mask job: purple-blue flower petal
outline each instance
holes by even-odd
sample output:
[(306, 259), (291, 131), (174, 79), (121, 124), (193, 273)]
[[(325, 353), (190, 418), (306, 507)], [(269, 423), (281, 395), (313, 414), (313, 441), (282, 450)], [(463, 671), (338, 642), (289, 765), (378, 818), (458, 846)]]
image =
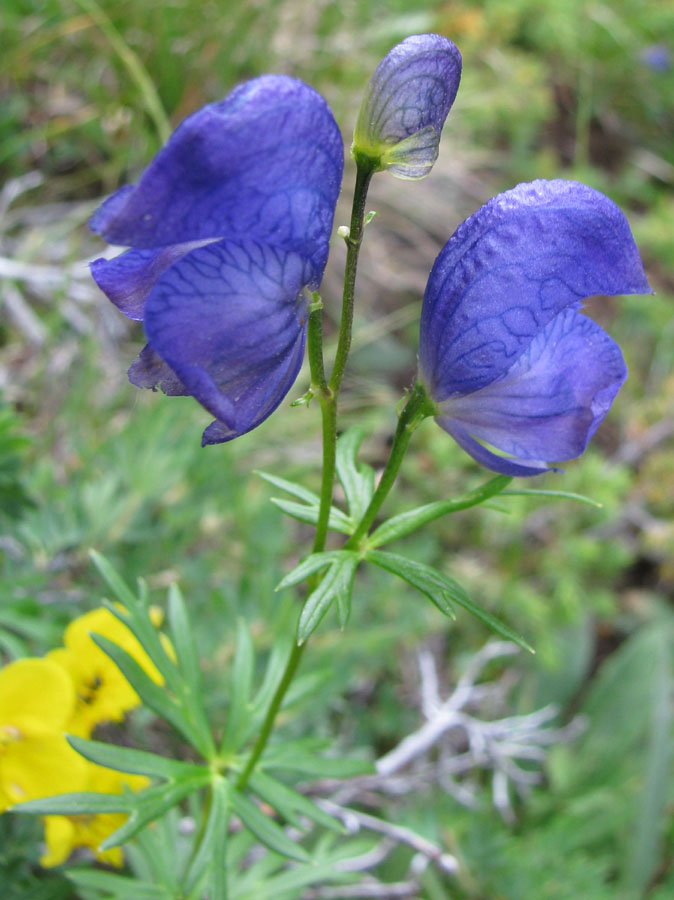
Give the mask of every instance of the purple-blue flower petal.
[(329, 108), (319, 94), (302, 82), (286, 76), (267, 75), (245, 83), (220, 102), (206, 106), (186, 119), (145, 171), (137, 185), (117, 192), (96, 213), (89, 224), (109, 242), (143, 250), (207, 239), (234, 238), (254, 239), (281, 249), (299, 252), (312, 264), (311, 284), (318, 285), (327, 257), (329, 236), (343, 169), (343, 147), (340, 132)]
[(467, 429), (457, 421), (449, 418), (437, 418), (436, 420), (441, 427), (450, 434), (463, 450), (475, 459), (478, 463), (495, 472), (512, 477), (526, 477), (541, 474), (550, 470), (543, 461), (530, 461), (526, 464), (521, 463), (514, 459), (497, 455), (471, 437)]
[(422, 310), (420, 345), (420, 376), (433, 399), (440, 403), (453, 395), (469, 393), (496, 381), (510, 368), (538, 334), (563, 308), (580, 306), (583, 299), (594, 294), (648, 293), (650, 289), (625, 216), (609, 198), (580, 183), (557, 180), (523, 184), (492, 199), (461, 225), (438, 256), (429, 279)]
[(309, 277), (310, 263), (298, 255), (251, 241), (226, 240), (194, 250), (167, 270), (158, 281), (146, 301), (145, 328), (150, 346), (182, 384), (218, 421), (204, 433), (204, 443), (229, 440), (254, 428), (278, 406), (294, 382), (302, 362), (306, 330), (307, 304), (303, 291)]
[(162, 273), (174, 263), (195, 248), (204, 245), (203, 240), (184, 244), (178, 244), (154, 250), (129, 250), (112, 259), (98, 258), (90, 264), (91, 273), (98, 286), (108, 297), (129, 319), (143, 321), (145, 299)]
[(436, 33), (410, 36), (393, 48), (379, 64), (364, 95), (354, 132), (353, 153), (367, 156), (379, 161), (379, 168), (388, 168), (392, 173), (405, 178), (420, 178), (429, 172), (437, 156), (441, 130), (458, 90), (461, 74), (461, 54), (452, 42)]
[(439, 404), (439, 423), (446, 428), (449, 420), (457, 424), (470, 435), (516, 458), (508, 463), (569, 460), (580, 455), (602, 420), (627, 376), (627, 372), (620, 348), (597, 324), (576, 311), (567, 309), (554, 318), (532, 341), (506, 374), (490, 385), (471, 393), (452, 397)]
[(128, 372), (128, 376), (131, 383), (140, 388), (148, 388), (154, 390), (158, 387), (168, 396), (184, 396), (190, 393), (175, 373), (153, 349), (150, 345), (146, 344), (138, 356), (130, 366)]

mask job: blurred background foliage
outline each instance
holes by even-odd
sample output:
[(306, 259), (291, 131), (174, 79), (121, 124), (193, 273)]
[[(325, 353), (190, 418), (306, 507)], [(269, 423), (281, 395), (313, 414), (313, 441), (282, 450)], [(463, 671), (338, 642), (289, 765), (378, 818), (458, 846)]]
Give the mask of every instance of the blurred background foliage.
[[(536, 646), (536, 658), (509, 663), (519, 676), (511, 711), (524, 713), (550, 701), (561, 705), (562, 721), (582, 712), (587, 728), (579, 740), (552, 753), (545, 784), (518, 806), (515, 827), (502, 823), (485, 795), (477, 810), (465, 810), (450, 796), (429, 790), (392, 806), (388, 814), (447, 846), (466, 866), (461, 880), (444, 882), (429, 869), (424, 882), (428, 899), (521, 900), (568, 897), (666, 900), (674, 895), (673, 785), (671, 775), (674, 554), (674, 6), (657, 0), (203, 0), (4, 0), (0, 19), (0, 298), (0, 651), (6, 660), (59, 644), (65, 622), (97, 604), (103, 591), (86, 557), (91, 546), (104, 552), (130, 581), (143, 574), (160, 603), (166, 586), (179, 580), (194, 615), (213, 717), (225, 718), (224, 674), (232, 657), (236, 616), (246, 616), (262, 654), (291, 614), (293, 601), (272, 588), (307, 549), (308, 531), (286, 519), (268, 502), (273, 490), (250, 473), (256, 467), (318, 483), (319, 437), (315, 409), (284, 407), (259, 429), (229, 445), (201, 450), (198, 439), (207, 416), (192, 400), (140, 394), (123, 376), (142, 339), (89, 283), (84, 262), (103, 251), (84, 223), (101, 197), (136, 176), (161, 144), (167, 126), (261, 71), (285, 72), (308, 80), (330, 100), (348, 145), (361, 90), (382, 54), (408, 33), (434, 30), (453, 38), (464, 55), (463, 83), (443, 136), (440, 160), (427, 182), (409, 185), (378, 175), (369, 202), (380, 214), (368, 228), (362, 262), (354, 350), (343, 402), (343, 424), (365, 425), (367, 461), (381, 467), (394, 422), (393, 406), (413, 376), (420, 300), (431, 261), (461, 219), (497, 191), (540, 176), (581, 179), (611, 195), (629, 215), (656, 297), (598, 298), (587, 308), (623, 345), (631, 377), (587, 454), (543, 486), (585, 493), (604, 504), (601, 509), (520, 496), (440, 521), (409, 541), (408, 555), (439, 565)], [(282, 722), (290, 732), (323, 734), (345, 745), (383, 753), (419, 724), (415, 654), (432, 647), (447, 687), (456, 680), (456, 666), (485, 642), (485, 628), (464, 614), (452, 625), (382, 573), (368, 572), (356, 592), (352, 622), (344, 633), (323, 626), (309, 651), (297, 700)], [(420, 430), (389, 512), (459, 493), (478, 483), (483, 475), (432, 422)], [(0, 871), (3, 898), (75, 897), (60, 875), (38, 872), (31, 824), (3, 817)], [(336, 240), (323, 291), (328, 318), (336, 316), (344, 249)], [(148, 722), (140, 716), (131, 739), (174, 750), (169, 735), (142, 733)], [(346, 221), (352, 181), (349, 168), (336, 224)]]

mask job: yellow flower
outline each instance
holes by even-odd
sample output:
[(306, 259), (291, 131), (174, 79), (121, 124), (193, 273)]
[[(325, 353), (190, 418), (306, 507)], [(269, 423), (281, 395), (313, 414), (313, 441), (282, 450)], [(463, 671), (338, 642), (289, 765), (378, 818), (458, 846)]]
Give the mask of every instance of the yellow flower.
[[(121, 814), (85, 814), (73, 816), (62, 816), (54, 815), (44, 817), (45, 837), (47, 848), (40, 861), (43, 866), (52, 867), (64, 862), (76, 847), (85, 847), (91, 849), (99, 860), (118, 867), (123, 864), (123, 853), (120, 846), (109, 850), (99, 850), (100, 844), (114, 831), (124, 823), (127, 814)], [(137, 791), (143, 789), (150, 780), (142, 776), (130, 775), (96, 765), (92, 763), (87, 763), (87, 782), (84, 790), (109, 794), (122, 793), (126, 790)]]
[(65, 647), (51, 651), (47, 657), (68, 672), (74, 685), (76, 698), (73, 713), (67, 725), (67, 732), (83, 737), (88, 737), (95, 726), (101, 722), (121, 720), (126, 712), (140, 704), (139, 697), (111, 659), (92, 640), (90, 633), (102, 635), (126, 650), (156, 684), (163, 684), (162, 677), (138, 641), (126, 626), (105, 608), (98, 608), (76, 619), (67, 627), (64, 637)]
[(30, 658), (16, 661), (0, 670), (0, 812), (19, 802), (67, 792), (81, 790), (86, 776), (86, 763), (67, 743), (63, 734), (65, 726), (73, 712), (75, 697), (72, 682), (64, 671), (51, 660)]

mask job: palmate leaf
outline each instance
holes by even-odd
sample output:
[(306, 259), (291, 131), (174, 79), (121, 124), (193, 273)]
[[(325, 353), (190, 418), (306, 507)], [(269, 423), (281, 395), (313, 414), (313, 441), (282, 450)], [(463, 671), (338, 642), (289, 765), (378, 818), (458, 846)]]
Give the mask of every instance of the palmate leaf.
[(408, 535), (428, 523), (445, 515), (464, 510), (483, 503), (493, 496), (501, 494), (508, 485), (512, 482), (512, 478), (502, 475), (498, 475), (469, 492), (456, 498), (430, 503), (392, 517), (381, 524), (367, 539), (368, 546), (374, 548)]
[(112, 660), (142, 700), (143, 704), (169, 723), (197, 748), (201, 748), (201, 735), (176, 701), (165, 688), (156, 684), (130, 654), (114, 642), (103, 636), (92, 633), (92, 639)]
[(263, 769), (277, 769), (303, 773), (304, 775), (340, 779), (375, 774), (376, 770), (371, 760), (352, 757), (333, 757), (321, 755), (319, 751), (330, 749), (330, 741), (318, 738), (305, 738), (294, 741), (286, 741), (268, 746), (262, 757)]
[(510, 489), (502, 492), (500, 496), (529, 496), (542, 497), (556, 499), (564, 499), (576, 501), (596, 508), (604, 508), (602, 503), (584, 495), (572, 492), (537, 489)]
[(131, 838), (148, 823), (158, 818), (189, 795), (209, 783), (211, 773), (205, 772), (150, 787), (141, 791), (116, 794), (104, 794), (92, 792), (71, 793), (36, 799), (12, 807), (13, 812), (25, 814), (50, 815), (70, 815), (128, 813), (127, 821), (101, 843), (101, 849), (109, 849), (120, 845)]
[(476, 617), (497, 633), (531, 653), (536, 653), (524, 638), (496, 617), (473, 602), (463, 588), (452, 579), (435, 569), (402, 556), (382, 551), (370, 550), (365, 555), (367, 560), (401, 578), (426, 595), (443, 612), (451, 617), (455, 617), (450, 602), (457, 604)]
[(256, 836), (259, 841), (271, 850), (286, 857), (301, 862), (309, 861), (309, 856), (304, 849), (289, 838), (281, 827), (272, 819), (268, 816), (242, 792), (234, 788), (229, 787), (229, 796), (234, 811), (248, 830)]
[(130, 774), (143, 775), (165, 781), (175, 781), (192, 777), (208, 776), (208, 768), (199, 765), (167, 758), (154, 753), (92, 740), (70, 735), (66, 739), (76, 751), (87, 759), (101, 766)]
[(185, 896), (190, 896), (208, 872), (211, 886), (211, 895), (214, 900), (226, 900), (226, 878), (225, 853), (228, 836), (228, 821), (230, 812), (229, 789), (224, 777), (217, 777), (212, 780), (210, 806), (203, 834), (197, 841), (196, 852), (191, 858), (188, 867), (182, 880), (182, 885)]
[(237, 625), (236, 651), (230, 675), (229, 694), (230, 701), (222, 744), (222, 753), (225, 754), (237, 751), (246, 737), (249, 720), (253, 682), (255, 657), (253, 642), (249, 627), (243, 618), (239, 618)]
[(160, 634), (154, 624), (150, 615), (149, 602), (146, 586), (141, 583), (139, 597), (133, 593), (109, 561), (96, 551), (90, 550), (90, 556), (99, 572), (123, 608), (122, 610), (115, 604), (104, 602), (104, 606), (130, 630), (138, 640), (168, 685), (176, 692), (180, 689), (182, 679), (174, 662), (168, 654)]
[(319, 495), (299, 484), (260, 470), (256, 470), (256, 474), (273, 486), (278, 488), (295, 497), (310, 506), (317, 506), (321, 503)]
[[(308, 506), (295, 502), (272, 497), (270, 502), (273, 504), (288, 516), (306, 524), (316, 525), (319, 517), (319, 506)], [(350, 535), (354, 529), (342, 511), (331, 505), (328, 522), (328, 529), (344, 534)]]
[(293, 641), (290, 634), (284, 634), (281, 629), (276, 636), (268, 658), (263, 680), (251, 704), (249, 722), (250, 728), (254, 729), (262, 721), (287, 664), (288, 658), (292, 650)]
[[(271, 498), (271, 502), (289, 516), (305, 523), (315, 525), (318, 519), (320, 504), (320, 497), (315, 493), (298, 484), (268, 473), (258, 470), (257, 474), (269, 483), (303, 502), (298, 503), (278, 498)], [(331, 505), (328, 524), (329, 529), (346, 534), (352, 534), (353, 528), (348, 517), (337, 507)]]
[(211, 757), (215, 750), (204, 704), (199, 660), (186, 608), (180, 590), (175, 585), (170, 589), (168, 605), (172, 644), (158, 631), (151, 617), (148, 590), (144, 582), (140, 581), (138, 597), (132, 592), (109, 561), (95, 551), (90, 551), (92, 560), (121, 606), (105, 601), (103, 605), (135, 636), (164, 680), (165, 687), (157, 685), (129, 653), (104, 636), (92, 634), (92, 639), (113, 661), (147, 707), (163, 718), (184, 736), (203, 756)]
[(277, 811), (289, 823), (301, 829), (302, 824), (298, 816), (301, 815), (333, 831), (343, 834), (345, 830), (341, 823), (323, 810), (307, 797), (258, 769), (251, 776), (249, 782), (250, 789), (262, 800)]
[(138, 800), (131, 794), (104, 794), (93, 792), (79, 792), (57, 795), (26, 801), (15, 805), (10, 809), (13, 813), (37, 815), (65, 815), (123, 813), (130, 813)]
[[(270, 865), (264, 865), (264, 860), (253, 864), (246, 874), (248, 876), (242, 884), (235, 884), (230, 894), (230, 900), (290, 900), (305, 895), (301, 889), (315, 885), (322, 889), (331, 883), (342, 884), (359, 880), (360, 874), (347, 869), (343, 864), (346, 860), (358, 858), (372, 851), (375, 843), (371, 838), (351, 839), (345, 846), (341, 841), (338, 848), (321, 849), (323, 857), (305, 865), (294, 865), (283, 870), (274, 872)], [(333, 889), (329, 896), (335, 897), (342, 895)], [(352, 888), (347, 896), (353, 896)]]
[(298, 642), (302, 644), (318, 625), (331, 605), (336, 601), (340, 626), (345, 627), (350, 612), (351, 594), (355, 574), (360, 558), (359, 554), (346, 550), (315, 552), (300, 562), (277, 586), (277, 591), (297, 584), (329, 565), (327, 572), (305, 602), (298, 627)]
[(441, 612), (452, 619), (457, 618), (450, 600), (459, 602), (459, 598), (465, 601), (467, 596), (459, 584), (431, 567), (399, 555), (381, 551), (372, 550), (366, 553), (366, 559), (381, 568), (396, 575), (410, 584), (431, 600)]
[(332, 563), (319, 584), (306, 600), (300, 616), (297, 632), (298, 643), (303, 644), (318, 626), (333, 602), (337, 603), (340, 624), (343, 628), (349, 615), (352, 588), (356, 570), (360, 559), (357, 554), (347, 551), (338, 551), (339, 555)]
[(337, 441), (336, 454), (336, 468), (337, 476), (344, 491), (348, 506), (349, 518), (354, 528), (358, 524), (369, 504), (374, 492), (375, 478), (374, 470), (367, 464), (357, 462), (357, 455), (364, 433), (362, 429), (357, 427), (352, 427), (343, 433)]
[(207, 785), (209, 781), (209, 775), (205, 774), (194, 777), (151, 787), (132, 796), (136, 797), (138, 802), (131, 811), (126, 822), (103, 841), (100, 849), (110, 849), (120, 845), (129, 840), (150, 822), (161, 817), (165, 813), (191, 794)]
[(280, 581), (275, 590), (278, 591), (296, 585), (300, 583), (313, 574), (333, 563), (355, 556), (352, 551), (336, 550), (334, 551), (325, 551), (311, 554), (304, 559)]
[(215, 749), (204, 700), (201, 666), (189, 615), (181, 592), (177, 585), (170, 585), (168, 601), (168, 618), (172, 647), (175, 653), (177, 666), (180, 673), (180, 680), (176, 685), (178, 699), (187, 719), (193, 724), (195, 732), (199, 734), (199, 744), (195, 745), (204, 753)]
[(181, 591), (174, 583), (169, 589), (168, 602), (168, 620), (170, 631), (171, 642), (176, 655), (177, 664), (185, 684), (189, 687), (191, 695), (198, 703), (202, 693), (202, 677), (198, 654), (190, 620)]
[(158, 687), (128, 653), (105, 637), (92, 634), (92, 638), (111, 658), (139, 695), (143, 703), (171, 724), (204, 756), (212, 755), (215, 750), (204, 704), (199, 661), (186, 607), (179, 589), (174, 585), (169, 592), (169, 623), (172, 639), (172, 644), (158, 631), (151, 617), (147, 586), (140, 580), (138, 597), (133, 593), (107, 559), (95, 551), (90, 551), (91, 558), (122, 607), (105, 601), (103, 605), (133, 633), (164, 679), (166, 687)]

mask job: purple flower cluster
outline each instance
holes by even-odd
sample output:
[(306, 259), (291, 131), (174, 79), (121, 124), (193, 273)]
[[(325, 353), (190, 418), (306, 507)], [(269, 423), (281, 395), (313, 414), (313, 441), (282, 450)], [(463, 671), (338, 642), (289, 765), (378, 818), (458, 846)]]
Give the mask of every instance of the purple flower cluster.
[[(650, 291), (627, 220), (615, 204), (598, 191), (576, 182), (556, 180), (522, 184), (490, 200), (459, 227), (436, 259), (429, 279), (422, 308), (419, 364), (420, 378), (437, 407), (437, 422), (477, 461), (494, 471), (511, 476), (534, 475), (546, 469), (549, 461), (569, 460), (581, 454), (607, 412), (627, 374), (620, 348), (601, 328), (578, 311), (584, 299), (595, 294), (615, 295)], [(488, 443), (509, 456), (499, 456), (479, 442)]]
[[(308, 309), (307, 290), (317, 290), (325, 267), (344, 161), (340, 132), (325, 101), (309, 86), (286, 76), (264, 76), (240, 86), (221, 102), (207, 106), (184, 121), (134, 186), (122, 188), (101, 206), (90, 227), (111, 243), (132, 247), (117, 258), (92, 263), (94, 280), (126, 316), (143, 322), (148, 342), (128, 372), (133, 384), (193, 396), (216, 418), (203, 435), (203, 444), (227, 441), (254, 428), (274, 411), (294, 383), (303, 359)], [(578, 457), (602, 420), (627, 375), (620, 349), (602, 329), (577, 311), (587, 296), (650, 292), (626, 218), (609, 198), (581, 184), (558, 180), (526, 183), (492, 199), (461, 225), (437, 257), (425, 294), (421, 321), (419, 379), (435, 405), (437, 422), (478, 462), (505, 475), (533, 475), (545, 470), (550, 462)], [(424, 177), (436, 159), (440, 133), (459, 86), (462, 59), (454, 44), (439, 35), (422, 35), (405, 39), (381, 61), (365, 94), (354, 136), (353, 154), (358, 163), (408, 178)]]
[(295, 381), (303, 360), (308, 304), (304, 289), (317, 289), (326, 263), (335, 207), (343, 172), (343, 146), (339, 129), (327, 104), (314, 90), (298, 80), (282, 76), (264, 76), (238, 87), (222, 102), (204, 107), (183, 122), (134, 186), (122, 188), (102, 205), (91, 221), (91, 228), (110, 242), (133, 248), (112, 260), (96, 259), (91, 272), (99, 286), (126, 316), (143, 322), (148, 342), (128, 372), (131, 382), (140, 387), (160, 386), (169, 395), (191, 394), (216, 418), (203, 435), (203, 444), (225, 442), (254, 428), (273, 412)]

